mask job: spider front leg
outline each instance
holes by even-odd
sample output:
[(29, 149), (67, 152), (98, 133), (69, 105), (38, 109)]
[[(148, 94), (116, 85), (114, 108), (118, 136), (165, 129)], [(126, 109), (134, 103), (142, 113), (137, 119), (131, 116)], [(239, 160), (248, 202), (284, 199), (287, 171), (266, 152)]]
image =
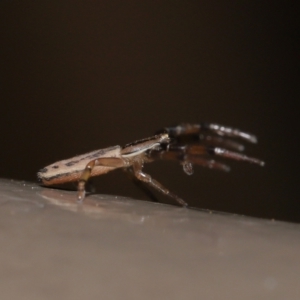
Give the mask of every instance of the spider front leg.
[(243, 154), (218, 147), (210, 147), (203, 145), (184, 145), (184, 146), (173, 144), (175, 145), (168, 145), (163, 149), (155, 150), (151, 150), (147, 155), (152, 159), (156, 159), (179, 160), (183, 167), (184, 172), (190, 176), (193, 172), (193, 163), (201, 166), (224, 171), (228, 171), (230, 170), (229, 166), (209, 158), (206, 156), (218, 156), (235, 160), (240, 161), (245, 161), (263, 166), (264, 162), (256, 158), (250, 157)]
[(88, 180), (91, 176), (93, 168), (96, 166), (101, 166), (114, 168), (118, 168), (127, 166), (127, 162), (124, 160), (120, 158), (114, 157), (109, 157), (105, 158), (100, 158), (93, 160), (90, 161), (85, 168), (78, 182), (78, 201), (82, 202), (84, 198), (86, 193), (85, 191), (85, 187)]
[(172, 198), (177, 201), (180, 205), (184, 207), (188, 207), (188, 204), (182, 199), (176, 195), (171, 192), (161, 184), (150, 176), (142, 171), (143, 163), (139, 161), (137, 161), (132, 164), (134, 174), (138, 180), (142, 181), (146, 183), (163, 194), (168, 196)]
[[(189, 145), (191, 146), (186, 146), (185, 150), (187, 154), (187, 158), (191, 159), (195, 156), (202, 155), (207, 155), (218, 156), (235, 160), (240, 161), (244, 161), (260, 165), (260, 166), (264, 166), (264, 162), (263, 161), (256, 158), (250, 157), (244, 154), (228, 150), (223, 148), (217, 147), (210, 147), (199, 145)], [(177, 149), (176, 145), (174, 148)]]
[(200, 166), (223, 171), (227, 172), (230, 171), (230, 167), (228, 165), (218, 162), (213, 159), (208, 158), (202, 155), (204, 153), (188, 153), (187, 146), (172, 145), (167, 147), (163, 150), (164, 149), (157, 150), (153, 150), (148, 154), (150, 158), (155, 160), (159, 159), (164, 160), (174, 160), (178, 161), (182, 164), (184, 172), (189, 175), (193, 175), (193, 163)]
[[(240, 138), (247, 141), (252, 143), (256, 143), (257, 139), (255, 135), (241, 131), (239, 129), (221, 125), (214, 123), (200, 122), (202, 123), (194, 124), (186, 123), (182, 123), (176, 126), (164, 128), (157, 132), (167, 132), (171, 138), (176, 138), (184, 136), (188, 136), (193, 137), (196, 139), (202, 139), (201, 134), (207, 135), (211, 133), (223, 137)], [(237, 148), (236, 150), (242, 150), (238, 148), (243, 146), (236, 145), (234, 141), (232, 146)], [(214, 140), (218, 143), (218, 139), (212, 138)], [(229, 145), (231, 142), (229, 140)], [(226, 140), (225, 141), (226, 144)]]

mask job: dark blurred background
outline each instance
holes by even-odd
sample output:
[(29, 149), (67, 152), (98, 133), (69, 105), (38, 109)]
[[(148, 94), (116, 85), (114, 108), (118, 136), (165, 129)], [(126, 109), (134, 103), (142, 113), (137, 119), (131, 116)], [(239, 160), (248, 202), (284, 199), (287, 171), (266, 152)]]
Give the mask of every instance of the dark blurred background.
[[(37, 170), (53, 162), (92, 150), (118, 144), (123, 145), (134, 140), (152, 135), (157, 129), (180, 122), (211, 121), (240, 128), (258, 135), (259, 145), (247, 145), (247, 154), (264, 159), (267, 163), (265, 168), (243, 163), (229, 162), (233, 169), (229, 174), (197, 168), (193, 176), (186, 176), (176, 162), (159, 162), (146, 166), (147, 172), (191, 204), (202, 208), (283, 220), (300, 221), (300, 202), (296, 190), (299, 135), (296, 104), (298, 99), (299, 67), (298, 27), (295, 3), (262, 1), (68, 1), (2, 1), (0, 5), (1, 57), (0, 81), (1, 117), (0, 153), (1, 157), (0, 177), (35, 181)], [(143, 193), (136, 189), (121, 171), (116, 171), (93, 180), (98, 192), (146, 199)], [(161, 201), (169, 204), (169, 199), (159, 195)]]

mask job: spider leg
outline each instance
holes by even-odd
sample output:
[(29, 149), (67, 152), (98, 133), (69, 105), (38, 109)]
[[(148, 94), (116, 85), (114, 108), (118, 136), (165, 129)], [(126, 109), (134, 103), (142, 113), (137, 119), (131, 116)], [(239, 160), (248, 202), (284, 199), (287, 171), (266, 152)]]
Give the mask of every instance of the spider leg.
[(206, 157), (196, 154), (189, 154), (187, 155), (185, 150), (183, 146), (178, 146), (178, 148), (174, 150), (174, 145), (171, 150), (161, 151), (163, 150), (152, 150), (149, 154), (151, 158), (155, 160), (159, 159), (166, 160), (175, 160), (180, 161), (186, 174), (191, 175), (193, 174), (193, 164), (212, 169), (219, 170), (227, 172), (230, 171), (230, 167), (227, 165)]
[(211, 147), (203, 145), (191, 145), (183, 146), (174, 144), (176, 145), (167, 145), (165, 149), (155, 150), (151, 150), (148, 154), (151, 159), (158, 159), (179, 160), (183, 166), (183, 171), (189, 175), (193, 174), (193, 163), (204, 167), (208, 167), (212, 169), (216, 169), (224, 171), (229, 171), (230, 169), (227, 165), (208, 158), (205, 156), (218, 156), (235, 160), (240, 161), (245, 161), (263, 166), (264, 162), (256, 158), (250, 157), (243, 154), (218, 147)]
[(230, 172), (230, 167), (226, 164), (217, 161), (213, 159), (206, 158), (197, 156), (198, 155), (188, 155), (186, 159), (182, 163), (183, 169), (186, 174), (191, 175), (193, 174), (193, 164), (194, 164), (211, 169), (218, 170), (226, 172)]
[(86, 192), (85, 191), (85, 187), (87, 182), (91, 175), (92, 171), (95, 166), (105, 166), (115, 168), (125, 167), (127, 162), (120, 158), (114, 157), (103, 157), (105, 158), (100, 158), (93, 160), (90, 161), (86, 166), (82, 173), (80, 178), (78, 182), (78, 201), (83, 201)]
[(199, 135), (198, 136), (198, 142), (201, 142), (202, 144), (219, 147), (233, 149), (231, 150), (240, 151), (244, 151), (244, 145), (231, 139), (225, 138), (224, 137), (208, 135), (201, 134)]
[[(244, 154), (243, 154), (218, 147), (211, 147), (200, 145), (193, 145), (189, 146), (186, 146), (185, 150), (188, 158), (191, 155), (214, 155), (239, 161), (245, 161), (263, 166), (264, 162), (256, 158), (250, 157)], [(175, 146), (173, 147), (176, 149), (179, 147)], [(172, 149), (172, 145), (170, 148)]]
[(137, 187), (142, 191), (144, 192), (146, 196), (150, 198), (153, 202), (159, 202), (159, 201), (152, 191), (143, 182), (138, 179), (137, 178), (134, 174), (132, 168), (123, 168), (123, 169), (127, 174), (130, 180), (132, 180), (132, 181), (136, 187)]
[(212, 146), (218, 147), (227, 148), (237, 151), (243, 151), (245, 147), (241, 143), (229, 138), (201, 133), (202, 134), (186, 135), (180, 135), (176, 137), (172, 137), (171, 144), (185, 145), (192, 144), (198, 144)]
[(202, 123), (196, 124), (182, 123), (176, 126), (163, 128), (162, 130), (158, 131), (158, 133), (163, 132), (167, 132), (171, 138), (177, 138), (180, 136), (193, 136), (197, 137), (200, 133), (213, 133), (222, 136), (237, 138), (240, 138), (247, 141), (252, 143), (256, 143), (257, 139), (255, 135), (248, 133), (242, 131), (236, 128), (229, 127), (213, 123), (200, 122)]
[(165, 195), (166, 195), (172, 198), (177, 201), (180, 205), (184, 207), (188, 207), (188, 204), (182, 199), (176, 195), (171, 192), (161, 184), (150, 176), (142, 171), (143, 164), (141, 162), (137, 161), (133, 163), (133, 172), (137, 179), (148, 184), (149, 185), (153, 188)]

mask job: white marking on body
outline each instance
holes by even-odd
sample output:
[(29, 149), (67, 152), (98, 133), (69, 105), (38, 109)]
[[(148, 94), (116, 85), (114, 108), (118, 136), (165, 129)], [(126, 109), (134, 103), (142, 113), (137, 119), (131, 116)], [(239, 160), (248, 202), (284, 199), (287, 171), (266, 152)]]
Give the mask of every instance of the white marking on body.
[(148, 150), (159, 146), (160, 144), (158, 143), (154, 143), (156, 144), (148, 145), (145, 147), (136, 151), (134, 151), (130, 153), (126, 154), (122, 154), (122, 157), (126, 158), (128, 157), (137, 156)]

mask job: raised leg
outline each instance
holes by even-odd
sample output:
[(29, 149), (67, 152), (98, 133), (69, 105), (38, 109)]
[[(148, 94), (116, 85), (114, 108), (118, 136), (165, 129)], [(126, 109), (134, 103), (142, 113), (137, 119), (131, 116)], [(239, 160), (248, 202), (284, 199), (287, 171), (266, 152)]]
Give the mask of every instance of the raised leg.
[[(256, 136), (252, 134), (244, 132), (238, 129), (224, 126), (218, 124), (201, 122), (203, 123), (195, 124), (183, 123), (176, 126), (164, 128), (158, 132), (167, 132), (172, 140), (170, 144), (161, 144), (160, 149), (149, 150), (148, 155), (150, 159), (158, 159), (179, 160), (181, 163), (185, 172), (189, 175), (193, 173), (193, 163), (201, 166), (225, 171), (229, 171), (230, 169), (227, 165), (216, 161), (208, 156), (219, 156), (224, 158), (228, 158), (241, 161), (246, 161), (263, 166), (264, 162), (258, 159), (247, 156), (235, 151), (244, 151), (244, 146), (240, 143), (230, 138), (239, 138), (249, 142), (256, 143), (257, 141)], [(233, 151), (227, 149), (229, 149), (235, 150)]]
[(231, 169), (227, 165), (216, 161), (207, 157), (208, 156), (218, 156), (235, 160), (241, 161), (245, 161), (263, 166), (264, 162), (258, 159), (247, 156), (243, 154), (218, 147), (211, 147), (195, 144), (197, 145), (189, 145), (183, 146), (174, 144), (166, 146), (165, 149), (155, 150), (151, 150), (148, 154), (151, 159), (159, 159), (176, 160), (180, 161), (183, 166), (183, 170), (189, 175), (193, 174), (193, 169), (192, 165), (195, 164), (213, 169), (216, 169), (224, 171), (228, 171)]
[(167, 132), (171, 138), (177, 138), (180, 136), (192, 136), (196, 137), (203, 133), (213, 133), (222, 136), (237, 138), (243, 139), (249, 142), (256, 143), (257, 139), (255, 135), (248, 133), (242, 131), (238, 129), (217, 124), (211, 123), (201, 122), (203, 123), (195, 124), (183, 123), (173, 127), (167, 127), (157, 132)]
[(85, 168), (78, 182), (78, 201), (83, 201), (83, 200), (85, 196), (85, 187), (86, 183), (90, 177), (93, 169), (96, 166), (104, 166), (116, 168), (124, 167), (126, 166), (126, 162), (120, 158), (114, 158), (116, 157), (108, 158), (100, 158), (93, 160), (90, 161)]
[(207, 135), (203, 134), (199, 134), (197, 137), (198, 141), (206, 145), (214, 146), (218, 147), (227, 148), (237, 151), (243, 151), (245, 147), (244, 146), (244, 145), (231, 139), (226, 138), (218, 136)]
[(142, 181), (146, 183), (155, 189), (163, 194), (168, 196), (172, 198), (178, 202), (181, 206), (186, 207), (189, 205), (182, 199), (176, 195), (171, 192), (157, 181), (154, 179), (149, 175), (143, 172), (142, 171), (142, 164), (139, 162), (135, 162), (133, 165), (133, 170), (134, 174), (138, 180)]
[[(190, 145), (192, 146), (187, 146), (185, 150), (188, 156), (199, 155), (214, 155), (232, 159), (240, 161), (246, 161), (252, 163), (259, 164), (257, 165), (263, 166), (264, 162), (258, 159), (251, 157), (247, 156), (247, 155), (232, 151), (223, 148), (217, 147), (210, 147), (199, 145)], [(176, 150), (176, 145), (175, 148)]]

